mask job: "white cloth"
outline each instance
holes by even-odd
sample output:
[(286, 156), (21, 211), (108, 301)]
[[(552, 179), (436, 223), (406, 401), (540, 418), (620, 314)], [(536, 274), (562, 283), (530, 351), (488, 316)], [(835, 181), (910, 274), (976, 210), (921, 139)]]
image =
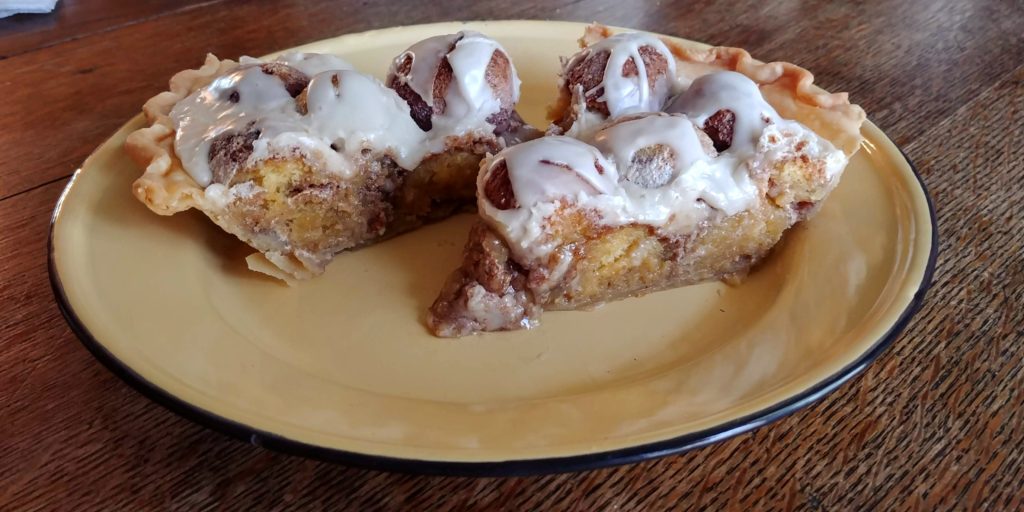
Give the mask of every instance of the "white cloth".
[(15, 14), (24, 13), (48, 13), (53, 10), (58, 0), (0, 0), (0, 18), (4, 18)]

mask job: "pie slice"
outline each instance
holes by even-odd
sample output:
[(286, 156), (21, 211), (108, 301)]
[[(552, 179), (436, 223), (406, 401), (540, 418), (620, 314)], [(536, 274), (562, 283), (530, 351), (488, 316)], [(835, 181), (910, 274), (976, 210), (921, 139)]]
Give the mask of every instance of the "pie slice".
[(836, 185), (849, 158), (858, 149), (864, 113), (842, 93), (832, 95), (814, 87), (810, 72), (788, 63), (761, 63), (738, 48), (689, 49), (645, 34), (613, 34), (597, 24), (586, 31), (581, 52), (564, 62), (559, 101), (549, 110), (553, 123), (548, 136), (506, 149), (484, 161), (476, 184), (480, 220), (471, 230), (461, 266), (450, 276), (428, 314), (428, 326), (437, 336), (456, 337), (479, 332), (528, 328), (536, 326), (542, 311), (588, 309), (605, 302), (709, 280), (738, 281), (778, 243), (786, 229), (811, 216)]
[(238, 62), (210, 57), (200, 69), (179, 72), (171, 79), (169, 89), (148, 101), (142, 109), (150, 125), (129, 135), (125, 149), (146, 171), (133, 185), (133, 194), (153, 211), (164, 216), (196, 207), (222, 228), (259, 251), (247, 259), (250, 268), (290, 281), (317, 276), (339, 251), (370, 243), (446, 216), (472, 205), (479, 163), (484, 156), (533, 135), (515, 111), (520, 83), (509, 56), (497, 42), (479, 33), (469, 31), (426, 39), (395, 58), (385, 85), (333, 55), (293, 53), (268, 61), (244, 57)]

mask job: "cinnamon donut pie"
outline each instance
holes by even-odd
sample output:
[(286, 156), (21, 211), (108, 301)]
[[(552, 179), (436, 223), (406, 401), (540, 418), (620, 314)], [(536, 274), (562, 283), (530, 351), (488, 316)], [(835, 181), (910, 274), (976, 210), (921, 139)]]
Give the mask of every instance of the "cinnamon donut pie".
[(125, 149), (146, 171), (133, 185), (135, 196), (157, 214), (168, 215), (194, 207), (204, 212), (213, 222), (259, 251), (247, 259), (250, 268), (287, 280), (308, 278), (321, 273), (337, 252), (379, 240), (446, 216), (472, 205), (480, 159), (520, 140), (540, 134), (526, 126), (516, 112), (520, 82), (509, 56), (497, 42), (479, 33), (468, 31), (418, 42), (394, 60), (385, 85), (332, 55), (292, 53), (267, 61), (243, 57), (238, 63), (209, 56), (201, 69), (181, 71), (171, 79), (169, 89), (148, 101), (142, 109), (150, 125), (129, 135)]
[(428, 326), (435, 335), (448, 337), (536, 326), (543, 310), (586, 309), (609, 301), (708, 280), (738, 281), (777, 244), (787, 229), (811, 216), (838, 182), (847, 162), (860, 146), (864, 112), (842, 93), (831, 94), (814, 87), (811, 73), (790, 63), (762, 63), (737, 48), (690, 49), (645, 33), (615, 33), (595, 24), (582, 36), (580, 52), (564, 60), (546, 136), (524, 123), (516, 111), (520, 82), (508, 54), (494, 39), (469, 31), (423, 39), (393, 59), (384, 83), (363, 74), (336, 56), (294, 53), (269, 61), (242, 57), (238, 63), (209, 56), (204, 67), (176, 74), (167, 91), (149, 100), (142, 109), (150, 125), (130, 135), (125, 148), (146, 170), (132, 188), (138, 199), (163, 216), (194, 207), (258, 251), (248, 259), (249, 267), (290, 281), (318, 275), (338, 252), (379, 240), (475, 205), (480, 218), (471, 230), (461, 265), (452, 273), (428, 313)]
[(558, 101), (551, 107), (549, 136), (508, 148), (483, 161), (476, 185), (480, 220), (471, 230), (461, 266), (449, 278), (428, 314), (428, 325), (436, 335), (447, 337), (536, 326), (542, 311), (591, 308), (605, 302), (708, 280), (738, 281), (769, 252), (788, 228), (812, 215), (838, 181), (849, 158), (858, 149), (864, 113), (843, 94), (830, 94), (813, 87), (810, 72), (788, 63), (760, 63), (738, 48), (687, 49), (645, 34), (611, 34), (607, 28), (594, 25), (581, 40), (584, 49), (564, 62)]

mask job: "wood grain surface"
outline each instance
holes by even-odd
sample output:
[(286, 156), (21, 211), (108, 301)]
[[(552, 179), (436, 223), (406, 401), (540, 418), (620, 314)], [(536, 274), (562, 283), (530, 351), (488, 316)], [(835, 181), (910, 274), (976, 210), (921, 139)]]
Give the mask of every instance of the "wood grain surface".
[[(62, 0), (55, 15), (0, 20), (0, 510), (426, 510), (794, 509), (805, 510), (1022, 510), (1024, 501), (1024, 214), (1024, 4), (1017, 0), (935, 1), (876, 0), (857, 4), (789, 0), (713, 2), (624, 1), (400, 2), (301, 0), (286, 1), (127, 2)], [(461, 19), (502, 18), (593, 20), (678, 35), (715, 44), (742, 46), (764, 60), (789, 60), (813, 70), (824, 88), (846, 91), (914, 159), (935, 201), (941, 245), (933, 289), (906, 332), (863, 374), (813, 406), (757, 431), (684, 454), (641, 464), (575, 474), (499, 479), (423, 477), (360, 470), (277, 454), (230, 439), (183, 420), (137, 394), (93, 360), (68, 329), (54, 303), (46, 274), (46, 238), (50, 213), (73, 168), (164, 85), (172, 72), (198, 64), (208, 50), (229, 57), (267, 52), (345, 33), (395, 25)]]

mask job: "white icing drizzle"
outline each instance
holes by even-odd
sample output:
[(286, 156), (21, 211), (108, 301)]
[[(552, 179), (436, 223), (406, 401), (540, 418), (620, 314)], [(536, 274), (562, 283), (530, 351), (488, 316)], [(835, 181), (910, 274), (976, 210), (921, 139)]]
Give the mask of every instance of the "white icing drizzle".
[[(352, 64), (336, 55), (330, 54), (295, 52), (288, 52), (280, 55), (272, 61), (285, 64), (301, 71), (310, 77), (326, 71), (348, 70), (355, 69)], [(267, 61), (257, 58), (242, 55), (238, 62), (243, 66), (266, 63)]]
[[(175, 105), (170, 114), (176, 130), (175, 149), (186, 171), (203, 187), (210, 185), (213, 175), (209, 160), (210, 146), (217, 135), (260, 131), (247, 164), (276, 155), (296, 152), (331, 171), (346, 176), (355, 171), (354, 160), (363, 149), (387, 153), (403, 168), (412, 169), (428, 154), (444, 151), (450, 137), (474, 133), (491, 134), (495, 128), (486, 119), (503, 108), (501, 100), (486, 81), (486, 70), (494, 52), (508, 53), (495, 41), (477, 32), (465, 31), (457, 34), (430, 38), (414, 45), (396, 60), (412, 54), (413, 62), (408, 84), (429, 104), (433, 104), (433, 85), (441, 58), (447, 58), (453, 72), (453, 81), (446, 93), (444, 114), (434, 114), (432, 131), (425, 135), (411, 118), (408, 105), (393, 91), (374, 79), (356, 72), (348, 62), (334, 55), (293, 52), (281, 55), (274, 62), (290, 66), (310, 78), (307, 93), (307, 114), (300, 114), (282, 79), (261, 70), (262, 60), (249, 57), (241, 57), (239, 68), (214, 80), (210, 85), (193, 93)], [(510, 62), (511, 71), (511, 101), (518, 102), (520, 81)]]
[(576, 113), (572, 124), (569, 129), (565, 131), (564, 135), (586, 141), (593, 140), (594, 133), (599, 129), (606, 120), (605, 116), (598, 112), (592, 111), (586, 108), (585, 100), (582, 96), (574, 97), (575, 104), (573, 108)]
[[(772, 162), (801, 155), (825, 161), (826, 178), (833, 181), (847, 162), (844, 153), (796, 121), (782, 119), (764, 100), (756, 84), (740, 73), (719, 72), (699, 77), (671, 103), (670, 109), (677, 114), (653, 113), (633, 119), (607, 122), (589, 137), (594, 146), (566, 137), (550, 136), (504, 150), (489, 161), (478, 179), (478, 196), (481, 215), (508, 240), (513, 251), (523, 260), (546, 263), (558, 247), (545, 230), (548, 219), (560, 209), (559, 199), (596, 214), (600, 223), (613, 226), (635, 223), (653, 226), (667, 233), (687, 234), (710, 218), (735, 214), (753, 206), (762, 192), (751, 175)], [(623, 177), (638, 150), (656, 144), (670, 148), (676, 161), (670, 177), (661, 185), (646, 189)], [(732, 145), (720, 154), (704, 144), (698, 130), (713, 113), (728, 108), (736, 116)], [(502, 211), (489, 202), (483, 189), (497, 163), (504, 160), (518, 206)], [(572, 174), (541, 160), (563, 162), (573, 169)], [(600, 161), (605, 173), (597, 173), (593, 161)]]
[[(431, 37), (415, 44), (393, 60), (388, 77), (396, 76), (407, 84), (430, 106), (434, 106), (434, 85), (442, 59), (446, 58), (452, 69), (452, 82), (445, 94), (445, 109), (443, 113), (433, 112), (431, 135), (434, 139), (461, 135), (473, 129), (479, 129), (488, 118), (502, 109), (501, 101), (486, 80), (486, 70), (495, 52), (500, 52), (507, 57), (508, 53), (494, 40), (476, 31), (462, 31), (454, 34)], [(521, 82), (510, 60), (512, 104), (518, 102)], [(407, 76), (398, 75), (398, 69), (402, 62), (411, 57), (412, 65)]]
[(365, 148), (388, 152), (398, 165), (407, 169), (413, 169), (426, 154), (423, 134), (411, 119), (406, 103), (376, 79), (351, 70), (320, 73), (310, 81), (307, 91), (308, 119), (310, 132), (321, 138), (334, 143), (344, 154), (353, 155)]
[[(517, 256), (530, 261), (545, 261), (557, 247), (557, 240), (548, 239), (545, 227), (548, 219), (557, 212), (561, 200), (597, 214), (599, 223), (614, 226), (636, 223), (651, 225), (682, 233), (695, 228), (697, 224), (713, 213), (704, 198), (726, 196), (738, 204), (756, 194), (756, 188), (749, 181), (739, 184), (717, 177), (718, 170), (707, 162), (711, 159), (694, 135), (695, 146), (684, 141), (673, 145), (686, 149), (694, 163), (665, 186), (653, 190), (639, 187), (627, 181), (620, 181), (618, 160), (613, 151), (603, 155), (597, 148), (575, 139), (559, 136), (549, 136), (506, 149), (494, 157), (478, 180), (478, 202), (482, 216), (503, 234)], [(491, 204), (483, 193), (483, 187), (497, 163), (503, 160), (506, 164), (510, 181), (519, 207), (502, 211)], [(597, 137), (614, 147), (624, 147), (627, 143), (616, 139), (641, 126), (631, 126), (610, 137), (600, 132)], [(596, 161), (602, 166), (603, 173), (597, 172)], [(692, 125), (686, 118), (678, 117), (683, 123)], [(647, 117), (633, 122), (643, 125)], [(704, 153), (707, 158), (702, 158), (694, 152)], [(685, 133), (682, 128), (676, 127), (677, 133)], [(565, 165), (553, 165), (544, 162), (554, 162)]]
[[(454, 91), (450, 87), (446, 99), (447, 109), (445, 115), (459, 118), (476, 115), (489, 115), (499, 111), (502, 106), (500, 101), (485, 78), (486, 70), (495, 52), (500, 52), (507, 57), (507, 53), (496, 41), (477, 32), (466, 31), (459, 33), (463, 36), (456, 44), (454, 49), (448, 53), (448, 61), (452, 67), (454, 80), (457, 87)], [(518, 102), (520, 82), (517, 74), (509, 59), (512, 84), (512, 104)]]
[(692, 80), (689, 86), (670, 102), (666, 108), (667, 112), (685, 114), (699, 126), (703, 126), (710, 116), (725, 108), (732, 111), (735, 117), (731, 144), (719, 158), (732, 163), (737, 170), (743, 163), (752, 168), (760, 167), (764, 161), (775, 161), (801, 155), (825, 161), (826, 178), (830, 181), (844, 168), (848, 159), (844, 153), (833, 146), (830, 142), (796, 121), (783, 119), (763, 97), (756, 83), (741, 73), (730, 71), (721, 71), (699, 76)]
[[(507, 148), (489, 160), (485, 168), (478, 176), (478, 203), (480, 214), (502, 233), (512, 249), (521, 258), (528, 256), (532, 262), (544, 257), (556, 248), (553, 240), (546, 240), (545, 220), (557, 212), (560, 201), (583, 203), (596, 198), (613, 198), (618, 188), (614, 165), (592, 146), (573, 138), (561, 136), (547, 136)], [(484, 187), (492, 172), (502, 160), (506, 163), (510, 183), (519, 207), (501, 211), (486, 199)]]
[(722, 109), (731, 110), (735, 116), (735, 121), (731, 151), (747, 154), (753, 153), (758, 139), (766, 126), (779, 120), (778, 114), (763, 98), (756, 83), (741, 73), (730, 71), (722, 71), (704, 75), (697, 78), (665, 108), (666, 112), (685, 114), (701, 127), (716, 112)]
[(193, 93), (175, 105), (170, 114), (176, 128), (175, 149), (186, 171), (202, 186), (207, 187), (212, 181), (209, 154), (212, 140), (220, 134), (259, 130), (259, 137), (254, 143), (248, 163), (281, 154), (292, 154), (296, 151), (309, 160), (323, 166), (327, 171), (349, 176), (356, 170), (353, 161), (364, 148), (387, 153), (401, 166), (408, 169), (415, 167), (427, 152), (424, 135), (410, 118), (408, 107), (400, 97), (375, 79), (349, 69), (336, 70), (349, 65), (336, 56), (292, 53), (282, 56), (278, 61), (313, 73), (307, 89), (307, 115), (300, 114), (283, 81), (260, 68), (261, 61), (247, 57), (238, 69), (214, 80), (210, 85)]
[(662, 114), (658, 113), (635, 119), (619, 122), (597, 132), (594, 138), (594, 145), (616, 163), (619, 168), (623, 171), (629, 167), (637, 151), (642, 148), (655, 145), (662, 145), (671, 149), (675, 157), (674, 172), (669, 182), (700, 160), (710, 160), (711, 156), (706, 153), (697, 132), (698, 128), (685, 116)]
[(308, 53), (296, 52), (290, 52), (281, 55), (275, 59), (275, 62), (279, 62), (295, 68), (312, 77), (321, 73), (329, 71), (351, 70), (355, 69), (353, 65), (338, 56), (331, 54)]
[[(631, 113), (659, 111), (672, 92), (672, 79), (675, 75), (675, 60), (670, 51), (662, 41), (652, 35), (639, 33), (620, 33), (604, 39), (586, 48), (571, 58), (566, 64), (565, 69), (571, 69), (593, 54), (608, 51), (609, 56), (602, 80), (594, 89), (584, 92), (585, 97), (594, 94), (602, 88), (604, 93), (597, 99), (606, 103), (611, 118)], [(647, 45), (654, 49), (664, 57), (668, 66), (665, 77), (654, 84), (649, 83), (645, 64), (639, 49)], [(638, 71), (635, 76), (623, 76), (623, 67), (631, 58)]]
[[(258, 65), (247, 65), (216, 79), (206, 87), (195, 92), (176, 104), (170, 114), (175, 126), (175, 149), (186, 171), (204, 188), (212, 182), (212, 173), (209, 160), (210, 147), (213, 139), (222, 133), (242, 133), (247, 131), (251, 125), (261, 130), (261, 137), (273, 138), (282, 133), (302, 130), (302, 123), (296, 110), (294, 100), (277, 77), (262, 72)], [(229, 98), (233, 92), (237, 92), (238, 102), (232, 102)]]
[(551, 136), (515, 146), (518, 150), (501, 152), (509, 170), (509, 176), (516, 199), (526, 204), (556, 200), (561, 198), (614, 193), (618, 180), (615, 168), (602, 154), (593, 147), (574, 139), (560, 136)]
[(408, 58), (412, 57), (412, 65), (407, 75), (401, 77), (429, 106), (434, 107), (433, 87), (441, 61), (447, 54), (460, 34), (450, 34), (431, 37), (418, 42), (413, 45), (394, 59), (388, 76), (396, 74), (399, 65)]
[[(699, 128), (685, 116), (656, 113), (637, 119), (617, 123), (596, 132), (594, 144), (618, 165), (621, 172), (628, 168), (636, 152), (643, 148), (654, 145), (664, 145), (672, 150), (675, 164), (673, 172), (660, 192), (653, 193), (630, 182), (622, 183), (625, 191), (637, 205), (653, 199), (680, 201), (675, 209), (676, 218), (685, 225), (685, 220), (693, 217), (694, 209), (702, 208), (695, 204), (698, 199), (729, 216), (750, 207), (758, 191), (745, 166), (737, 166), (735, 159), (713, 155), (713, 151), (705, 148), (698, 133)], [(667, 190), (671, 197), (664, 197)]]

